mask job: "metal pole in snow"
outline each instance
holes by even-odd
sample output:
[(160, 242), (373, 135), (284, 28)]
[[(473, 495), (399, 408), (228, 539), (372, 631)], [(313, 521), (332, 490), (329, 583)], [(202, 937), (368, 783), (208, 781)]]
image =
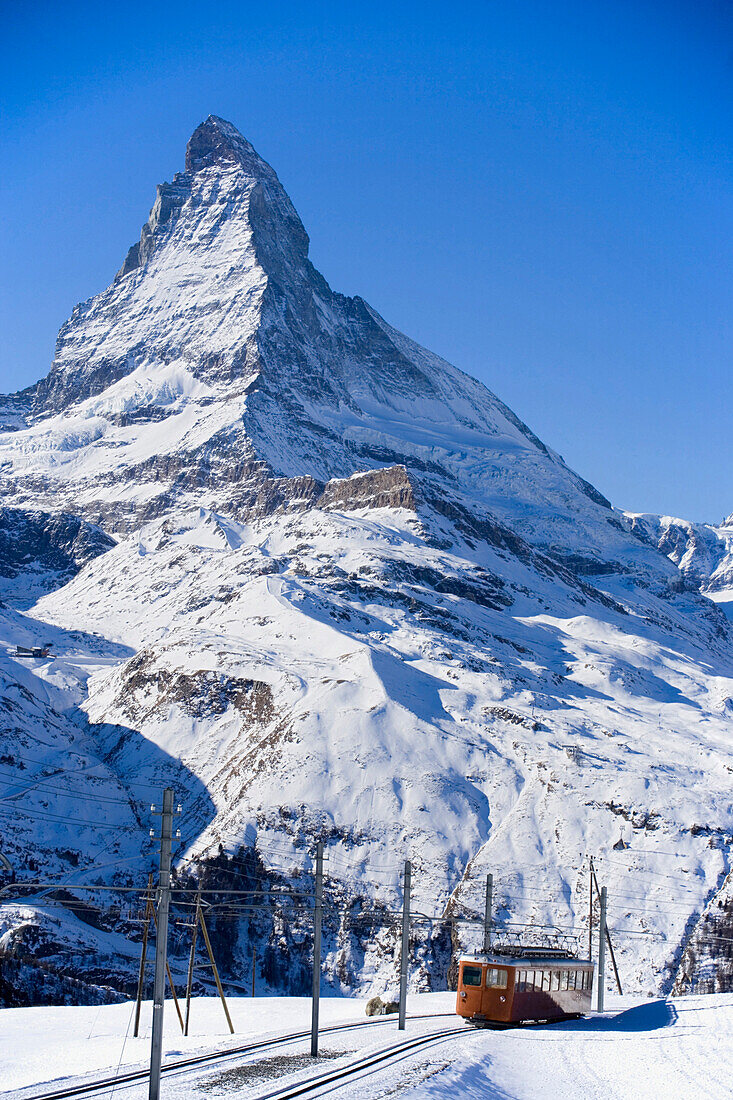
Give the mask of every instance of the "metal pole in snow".
[(316, 851), (315, 879), (314, 928), (313, 953), (312, 1017), (311, 1034), (311, 1057), (318, 1057), (319, 1010), (321, 969), (322, 908), (323, 878), (323, 843), (319, 840)]
[(593, 955), (592, 948), (593, 924), (593, 883), (594, 869), (593, 856), (590, 857), (589, 898), (589, 921), (588, 944), (588, 958), (592, 959)]
[(491, 940), (492, 916), (493, 892), (493, 874), (488, 874), (486, 882), (484, 929), (483, 951), (486, 955), (490, 952)]
[(166, 788), (163, 795), (163, 806), (161, 815), (160, 856), (160, 863), (158, 893), (158, 917), (157, 922), (152, 1035), (150, 1065), (149, 1100), (159, 1100), (160, 1092), (160, 1076), (162, 1053), (166, 967), (166, 953), (170, 896), (170, 884), (172, 849), (172, 831), (174, 791), (170, 788)]
[[(614, 972), (618, 993), (623, 996), (622, 987), (614, 950), (608, 926), (608, 922), (606, 920), (605, 929), (605, 938), (609, 951)], [(596, 893), (600, 901), (600, 891), (598, 885), (597, 877), (592, 870), (592, 881), (595, 885)]]
[(600, 1013), (604, 1011), (605, 956), (606, 938), (607, 889), (604, 885), (601, 890), (599, 933), (598, 979), (597, 1002), (597, 1008)]
[(411, 862), (406, 860), (404, 870), (402, 929), (400, 976), (399, 1017), (398, 1030), (405, 1030), (409, 943), (410, 905), (411, 879)]

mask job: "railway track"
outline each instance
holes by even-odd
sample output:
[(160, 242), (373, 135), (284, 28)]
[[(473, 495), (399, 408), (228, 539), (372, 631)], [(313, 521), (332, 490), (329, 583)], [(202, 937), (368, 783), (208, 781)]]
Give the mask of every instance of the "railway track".
[[(205, 1053), (166, 1063), (162, 1067), (161, 1072), (163, 1076), (188, 1068), (212, 1064), (241, 1055), (246, 1055), (310, 1038), (311, 1031), (302, 1031), (222, 1050)], [(147, 1068), (109, 1076), (47, 1092), (25, 1093), (22, 1100), (64, 1100), (75, 1097), (81, 1097), (108, 1089), (146, 1080), (150, 1074)], [(363, 1021), (322, 1027), (318, 1033), (322, 1035), (394, 1023), (392, 1019), (385, 1017)], [(413, 1020), (453, 1017), (453, 1013), (418, 1015), (409, 1018)]]
[(464, 1027), (455, 1027), (419, 1036), (366, 1055), (345, 1066), (275, 1090), (258, 1096), (255, 1100), (289, 1100), (293, 1098), (317, 1094), (321, 1088), (360, 1077), (364, 1072), (391, 1061), (396, 1061), (425, 1047), (466, 1033)]

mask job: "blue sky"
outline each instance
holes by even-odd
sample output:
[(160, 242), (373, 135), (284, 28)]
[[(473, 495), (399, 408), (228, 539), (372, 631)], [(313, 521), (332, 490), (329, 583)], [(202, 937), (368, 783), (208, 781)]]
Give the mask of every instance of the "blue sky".
[(715, 521), (733, 511), (731, 392), (733, 189), (733, 7), (723, 0), (454, 3), (179, 3), (169, 6), (5, 2), (1, 5), (0, 250), (0, 391), (24, 387), (48, 371), (57, 329), (75, 304), (108, 285), (147, 216), (158, 183), (182, 169), (186, 138), (209, 112), (231, 119), (276, 169), (311, 235), (311, 257), (336, 290), (363, 296), (397, 327), (481, 379), (576, 469), (620, 506)]

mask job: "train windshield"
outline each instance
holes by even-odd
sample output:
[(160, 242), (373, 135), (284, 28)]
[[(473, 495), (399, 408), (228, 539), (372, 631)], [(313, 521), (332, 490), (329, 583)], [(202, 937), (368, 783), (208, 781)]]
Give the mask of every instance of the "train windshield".
[(475, 986), (480, 987), (481, 983), (482, 971), (480, 966), (464, 966), (463, 969), (462, 976), (463, 984), (469, 986)]

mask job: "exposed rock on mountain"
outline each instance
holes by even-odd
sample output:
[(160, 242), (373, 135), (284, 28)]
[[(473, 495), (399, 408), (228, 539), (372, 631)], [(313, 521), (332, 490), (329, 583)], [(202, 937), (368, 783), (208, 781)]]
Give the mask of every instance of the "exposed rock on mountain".
[[(471, 925), (440, 924), (447, 915), (479, 914), (485, 873), (494, 873), (498, 924), (528, 919), (585, 931), (587, 854), (594, 853), (614, 901), (620, 962), (630, 988), (669, 988), (689, 929), (730, 868), (729, 849), (699, 832), (699, 821), (732, 834), (733, 639), (725, 616), (679, 569), (654, 522), (617, 512), (485, 387), (392, 329), (364, 300), (335, 294), (308, 260), (308, 237), (275, 173), (231, 125), (211, 116), (191, 136), (184, 172), (160, 187), (150, 218), (110, 287), (78, 307), (61, 330), (50, 374), (24, 394), (4, 399), (6, 430), (0, 436), (0, 485), (17, 510), (17, 545), (23, 544), (22, 514), (67, 509), (119, 540), (24, 615), (5, 614), (3, 670), (13, 697), (12, 742), (0, 780), (35, 793), (23, 821), (14, 802), (5, 842), (27, 872), (30, 818), (50, 874), (64, 872), (62, 850), (107, 882), (139, 880), (150, 859), (144, 806), (169, 782), (182, 802), (179, 881), (242, 875), (270, 899), (250, 922), (220, 923), (225, 978), (235, 984), (250, 962), (253, 943), (267, 963), (261, 982), (283, 989), (277, 951), (290, 950), (292, 990), (304, 983), (309, 931), (307, 915), (281, 912), (269, 890), (291, 882), (306, 888), (316, 836), (328, 845), (330, 900), (324, 971), (334, 989), (385, 989), (393, 975), (401, 860), (413, 859), (415, 908), (434, 916), (433, 936), (416, 944), (413, 981), (423, 987), (445, 983), (452, 949), (472, 938)], [(7, 907), (0, 936), (32, 924), (63, 960), (88, 933), (75, 912), (62, 919), (38, 900)], [(86, 790), (86, 772), (97, 778), (98, 814), (72, 839), (57, 824)], [(58, 657), (20, 662), (13, 647), (50, 630), (57, 633)], [(126, 991), (134, 968), (134, 943), (123, 960), (105, 967), (104, 983)], [(112, 921), (104, 895), (94, 899), (104, 918), (93, 942), (110, 953)], [(114, 865), (100, 867), (99, 856), (105, 828), (118, 829)], [(684, 907), (663, 905), (668, 882), (683, 880)], [(51, 756), (43, 729), (61, 723)]]
[(712, 598), (727, 603), (733, 603), (733, 515), (723, 520), (719, 526), (691, 522), (666, 516), (626, 513), (633, 530), (654, 544), (676, 564), (682, 574), (693, 585)]
[(73, 577), (86, 562), (104, 553), (115, 545), (115, 541), (98, 527), (67, 513), (48, 513), (4, 507), (0, 509), (0, 597), (18, 606), (28, 606), (45, 593), (60, 587)]

